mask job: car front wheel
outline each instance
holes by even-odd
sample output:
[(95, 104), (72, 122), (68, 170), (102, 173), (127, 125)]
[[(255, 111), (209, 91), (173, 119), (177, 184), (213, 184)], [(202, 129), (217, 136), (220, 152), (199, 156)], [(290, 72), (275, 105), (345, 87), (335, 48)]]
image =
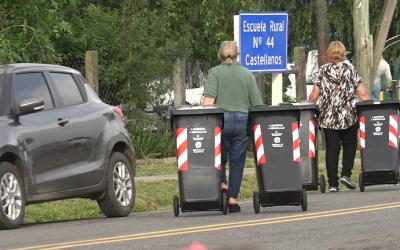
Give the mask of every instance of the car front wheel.
[(22, 222), (24, 217), (25, 211), (26, 198), (24, 190), (24, 186), (16, 167), (11, 164), (3, 161), (0, 165), (0, 198), (1, 202), (0, 213), (0, 229), (15, 229), (19, 227)]
[(119, 217), (128, 216), (131, 212), (133, 208), (135, 200), (135, 187), (134, 176), (133, 171), (131, 166), (124, 155), (118, 152), (114, 152), (111, 156), (108, 168), (107, 187), (106, 192), (104, 198), (97, 200), (99, 206), (104, 215), (108, 217)]

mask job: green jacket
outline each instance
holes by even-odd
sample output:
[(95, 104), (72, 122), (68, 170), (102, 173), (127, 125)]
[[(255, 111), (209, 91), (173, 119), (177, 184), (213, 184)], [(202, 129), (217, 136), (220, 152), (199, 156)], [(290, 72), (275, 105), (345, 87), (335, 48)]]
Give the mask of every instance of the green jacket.
[(216, 104), (226, 111), (236, 111), (248, 113), (250, 107), (263, 104), (260, 93), (253, 75), (250, 70), (242, 66), (240, 62), (233, 60), (231, 65), (227, 65), (225, 61), (219, 65), (211, 69), (208, 75), (203, 94), (206, 97), (216, 98)]

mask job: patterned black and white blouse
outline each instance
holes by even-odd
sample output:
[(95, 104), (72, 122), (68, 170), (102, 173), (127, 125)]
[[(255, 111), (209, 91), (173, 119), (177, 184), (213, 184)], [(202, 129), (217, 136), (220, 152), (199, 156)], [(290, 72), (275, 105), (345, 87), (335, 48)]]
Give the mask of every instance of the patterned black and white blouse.
[(318, 72), (314, 74), (312, 82), (319, 87), (320, 91), (319, 100), (320, 111), (319, 122), (321, 127), (324, 128), (336, 130), (341, 130), (346, 129), (358, 122), (358, 118), (356, 110), (356, 102), (358, 101), (357, 90), (358, 86), (362, 83), (362, 79), (357, 72), (354, 66), (345, 62), (337, 62), (335, 63), (329, 63), (324, 65), (319, 68)]

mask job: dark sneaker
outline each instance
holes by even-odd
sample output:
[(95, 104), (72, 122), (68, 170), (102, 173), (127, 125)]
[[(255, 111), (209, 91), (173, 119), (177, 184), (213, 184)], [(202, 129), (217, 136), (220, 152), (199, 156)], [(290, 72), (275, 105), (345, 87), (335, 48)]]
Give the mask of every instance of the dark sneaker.
[(339, 188), (337, 187), (329, 187), (329, 192), (339, 192)]
[(239, 205), (237, 204), (229, 204), (229, 213), (236, 213), (241, 212), (241, 209)]
[(346, 186), (347, 188), (352, 189), (356, 189), (356, 186), (352, 183), (350, 178), (346, 176), (342, 176), (340, 179), (340, 182)]

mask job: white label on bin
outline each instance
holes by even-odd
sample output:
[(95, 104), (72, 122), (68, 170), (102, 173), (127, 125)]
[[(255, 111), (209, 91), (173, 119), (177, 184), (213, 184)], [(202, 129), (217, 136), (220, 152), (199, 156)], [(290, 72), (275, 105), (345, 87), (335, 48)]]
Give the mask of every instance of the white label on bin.
[(193, 149), (193, 153), (204, 153), (204, 149), (202, 147), (202, 142), (198, 141), (195, 143), (195, 149)]
[(273, 136), (282, 136), (282, 133), (278, 133), (278, 131), (276, 131), (270, 134)]
[(204, 128), (191, 128), (189, 133), (207, 133), (206, 129)]
[(381, 127), (375, 127), (375, 132), (373, 132), (373, 136), (374, 134), (375, 136), (377, 135), (381, 135), (384, 133), (382, 132), (381, 131)]
[(373, 132), (374, 137), (375, 136), (378, 136), (383, 135), (382, 128), (383, 123), (382, 123), (378, 121), (377, 121), (374, 123), (373, 124), (375, 127), (375, 132)]
[(196, 137), (193, 137), (193, 140), (196, 141), (200, 141), (204, 140), (204, 137), (201, 137), (198, 133)]
[(386, 116), (372, 116), (371, 120), (373, 121), (382, 120), (386, 120), (385, 117)]
[(280, 143), (281, 142), (281, 138), (279, 137), (275, 137), (274, 140), (274, 144), (273, 142), (272, 147), (283, 147), (283, 145), (284, 144)]
[(268, 126), (268, 129), (273, 130), (284, 129), (286, 128), (282, 125), (284, 124), (272, 124)]

